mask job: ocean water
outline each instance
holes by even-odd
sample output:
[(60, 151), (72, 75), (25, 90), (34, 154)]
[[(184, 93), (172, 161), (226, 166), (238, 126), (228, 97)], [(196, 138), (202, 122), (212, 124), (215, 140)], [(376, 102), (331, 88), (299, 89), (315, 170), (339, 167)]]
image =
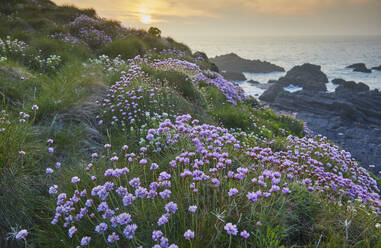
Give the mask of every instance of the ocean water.
[[(233, 52), (244, 58), (264, 60), (275, 64), (284, 67), (286, 71), (296, 65), (300, 65), (304, 63), (309, 63), (321, 65), (323, 71), (328, 77), (330, 81), (335, 78), (340, 78), (353, 81), (366, 83), (371, 89), (381, 89), (381, 71), (373, 71), (369, 73), (354, 72), (350, 69), (344, 68), (348, 65), (361, 62), (366, 64), (368, 68), (381, 65), (381, 36), (304, 36), (282, 37), (224, 37), (204, 36), (200, 37), (194, 36), (176, 38), (187, 44), (194, 51), (203, 51), (210, 57), (221, 55)], [(273, 73), (260, 74), (252, 73), (245, 73), (246, 78), (255, 80), (261, 83), (266, 83), (271, 79), (277, 79), (286, 73), (282, 73), (277, 72)], [(250, 95), (260, 95), (264, 90), (245, 82), (240, 82), (241, 87)], [(327, 86), (329, 91), (334, 91), (335, 86), (330, 82)]]

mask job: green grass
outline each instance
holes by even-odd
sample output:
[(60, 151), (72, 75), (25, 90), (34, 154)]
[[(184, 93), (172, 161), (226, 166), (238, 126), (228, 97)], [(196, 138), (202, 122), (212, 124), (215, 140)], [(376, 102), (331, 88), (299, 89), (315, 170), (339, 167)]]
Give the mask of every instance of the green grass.
[(38, 112), (38, 119), (41, 119), (45, 116), (51, 115), (54, 113), (59, 113), (65, 110), (67, 110), (78, 104), (87, 97), (92, 94), (94, 87), (103, 85), (101, 78), (97, 78), (98, 75), (93, 71), (93, 74), (80, 64), (75, 63), (73, 64), (67, 65), (57, 74), (50, 76), (43, 75), (38, 78), (40, 89), (36, 95), (35, 102), (40, 108)]
[[(242, 181), (229, 179), (222, 173), (216, 175), (223, 184), (218, 190), (205, 182), (196, 194), (190, 190), (191, 181), (177, 176), (187, 167), (183, 164), (177, 168), (168, 167), (169, 162), (187, 151), (194, 151), (196, 147), (190, 137), (182, 137), (176, 145), (168, 144), (166, 148), (156, 153), (152, 152), (158, 141), (165, 143), (167, 136), (151, 141), (145, 138), (149, 129), (155, 128), (166, 119), (175, 120), (177, 115), (188, 114), (201, 122), (228, 128), (241, 143), (242, 147), (270, 147), (273, 152), (295, 149), (285, 138), (289, 135), (303, 137), (304, 131), (302, 122), (289, 115), (280, 115), (251, 98), (234, 105), (227, 102), (224, 94), (214, 86), (202, 82), (195, 86), (191, 79), (192, 73), (177, 68), (165, 69), (142, 66), (145, 76), (134, 81), (122, 90), (128, 91), (142, 88), (141, 99), (137, 100), (140, 112), (149, 114), (149, 118), (138, 119), (133, 123), (112, 123), (111, 118), (121, 114), (113, 112), (105, 116), (106, 125), (98, 126), (96, 117), (105, 109), (94, 102), (107, 96), (106, 87), (120, 80), (121, 71), (130, 69), (128, 65), (119, 66), (115, 72), (105, 72), (103, 66), (90, 63), (88, 59), (104, 53), (112, 58), (120, 55), (125, 59), (145, 54), (153, 48), (152, 58), (161, 59), (173, 56), (159, 53), (163, 49), (172, 48), (181, 49), (184, 53), (180, 59), (195, 62), (190, 50), (187, 46), (172, 39), (155, 37), (142, 30), (132, 29), (122, 29), (117, 21), (104, 20), (95, 26), (114, 39), (105, 46), (91, 45), (76, 45), (49, 38), (50, 34), (76, 32), (81, 26), (70, 29), (66, 25), (82, 13), (93, 18), (98, 17), (93, 9), (78, 9), (73, 6), (62, 6), (55, 9), (43, 2), (40, 10), (25, 1), (11, 1), (26, 4), (24, 9), (18, 10), (13, 6), (1, 6), (0, 27), (0, 37), (4, 38), (8, 35), (27, 42), (30, 46), (25, 57), (15, 53), (8, 56), (7, 61), (0, 63), (0, 99), (2, 108), (6, 112), (0, 114), (0, 128), (6, 128), (0, 134), (0, 247), (25, 247), (25, 243), (8, 237), (13, 228), (28, 229), (27, 247), (75, 247), (82, 235), (91, 235), (95, 232), (92, 220), (87, 219), (77, 226), (80, 231), (70, 240), (61, 222), (57, 226), (50, 225), (56, 205), (56, 197), (48, 194), (49, 185), (58, 184), (60, 192), (66, 192), (71, 196), (76, 189), (88, 188), (88, 194), (95, 185), (90, 176), (97, 175), (97, 185), (110, 180), (103, 175), (106, 169), (128, 167), (130, 171), (128, 175), (115, 181), (115, 187), (121, 185), (128, 187), (128, 180), (139, 175), (145, 188), (157, 178), (159, 172), (166, 170), (172, 173), (172, 199), (180, 208), (163, 230), (171, 243), (175, 242), (181, 247), (381, 247), (380, 229), (374, 227), (381, 220), (356, 201), (352, 203), (328, 200), (326, 196), (315, 192), (310, 192), (299, 182), (293, 182), (289, 187), (293, 193), (289, 195), (276, 195), (262, 201), (248, 204), (246, 194), (240, 193), (233, 199), (226, 196), (230, 188), (235, 187), (244, 192), (255, 189), (249, 178)], [(139, 226), (136, 242), (152, 248), (153, 243), (151, 238), (153, 226), (164, 211), (165, 200), (149, 201), (138, 200), (134, 207), (126, 208)], [(256, 167), (253, 173), (257, 176), (266, 168), (253, 162), (242, 150), (235, 150), (232, 144), (223, 149), (232, 159), (231, 169)], [(222, 227), (228, 222), (236, 223), (252, 233), (252, 239), (245, 241), (238, 237), (229, 237)], [(39, 55), (45, 59), (53, 54), (62, 57), (62, 63), (54, 70), (32, 63), (28, 59)], [(139, 158), (142, 145), (149, 150), (146, 155), (149, 164), (143, 167), (137, 160), (128, 163), (121, 148), (124, 144), (129, 146), (128, 152), (134, 152)], [(189, 228), (197, 231), (197, 236), (192, 242), (184, 241), (183, 234)], [(92, 240), (91, 247), (104, 247), (104, 238), (100, 235)], [(46, 141), (50, 138), (54, 139), (55, 153), (48, 153)], [(114, 208), (124, 206), (114, 192), (111, 203)], [(214, 65), (206, 61), (196, 63), (203, 69), (216, 69)], [(186, 210), (192, 204), (199, 205), (196, 214), (191, 214)], [(324, 164), (336, 162), (317, 156), (310, 156)], [(147, 169), (151, 162), (156, 162), (160, 168), (157, 172)], [(80, 176), (80, 185), (73, 185), (69, 179), (74, 176)], [(23, 124), (19, 112), (25, 112), (31, 116)], [(49, 167), (57, 172), (52, 175), (46, 175), (45, 170)], [(111, 162), (110, 158), (116, 155), (120, 158), (116, 163)], [(95, 166), (90, 171), (84, 170), (90, 162)], [(99, 153), (98, 159), (89, 158), (93, 152)], [(61, 169), (54, 168), (57, 161), (62, 163)], [(131, 244), (121, 243), (121, 247), (135, 247)], [(111, 149), (104, 149), (105, 142), (111, 144)], [(31, 110), (33, 105), (39, 105), (38, 111)], [(155, 96), (151, 96), (151, 89), (155, 89)], [(206, 165), (199, 170), (209, 170)], [(349, 172), (341, 172), (349, 178)], [(15, 18), (6, 18), (10, 13)], [(262, 225), (257, 225), (258, 220), (262, 220)]]
[(118, 56), (120, 54), (121, 58), (126, 59), (133, 58), (138, 55), (143, 55), (147, 48), (147, 46), (144, 42), (143, 40), (138, 37), (127, 37), (129, 38), (116, 40), (108, 44), (102, 49), (102, 53), (107, 55), (113, 58)]

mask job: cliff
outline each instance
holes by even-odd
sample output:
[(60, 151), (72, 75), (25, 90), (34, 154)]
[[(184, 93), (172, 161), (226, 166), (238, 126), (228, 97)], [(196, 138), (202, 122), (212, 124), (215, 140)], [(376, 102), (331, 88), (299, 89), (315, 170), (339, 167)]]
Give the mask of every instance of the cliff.
[(188, 47), (154, 32), (125, 28), (117, 22), (98, 17), (93, 9), (80, 10), (72, 6), (57, 6), (48, 1), (1, 1), (0, 16), (0, 97), (2, 104), (0, 115), (0, 243), (1, 247), (218, 247), (267, 247), (275, 244), (287, 246), (354, 246), (365, 243), (374, 248), (380, 243), (379, 228), (380, 199), (377, 178), (360, 166), (352, 156), (325, 138), (304, 128), (303, 122), (290, 115), (276, 113), (253, 98), (246, 96), (241, 88), (224, 78), (213, 63), (202, 53), (192, 53)]

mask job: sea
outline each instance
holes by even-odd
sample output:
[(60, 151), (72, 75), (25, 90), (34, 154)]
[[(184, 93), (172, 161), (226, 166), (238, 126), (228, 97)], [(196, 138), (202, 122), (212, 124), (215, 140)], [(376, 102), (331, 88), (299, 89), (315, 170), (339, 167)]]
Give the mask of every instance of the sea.
[[(330, 81), (327, 85), (328, 91), (334, 91), (336, 86), (331, 83), (332, 79), (339, 78), (349, 81), (362, 82), (368, 85), (372, 89), (377, 89), (381, 90), (381, 71), (374, 70), (370, 73), (354, 72), (350, 69), (344, 67), (356, 63), (365, 63), (368, 68), (370, 68), (381, 65), (381, 36), (225, 36), (182, 36), (184, 37), (175, 37), (189, 46), (194, 51), (201, 51), (206, 53), (209, 58), (233, 52), (243, 58), (250, 59), (257, 59), (267, 61), (283, 67), (287, 71), (293, 67), (305, 63), (309, 63), (320, 65), (324, 73), (326, 74)], [(247, 81), (238, 82), (248, 95), (252, 95), (257, 97), (264, 92), (263, 86), (259, 88), (247, 82), (248, 80), (254, 80), (264, 84), (273, 79), (275, 80), (285, 75), (285, 72), (275, 72), (273, 73), (244, 73), (247, 79)], [(291, 86), (290, 91), (295, 91), (299, 88)]]

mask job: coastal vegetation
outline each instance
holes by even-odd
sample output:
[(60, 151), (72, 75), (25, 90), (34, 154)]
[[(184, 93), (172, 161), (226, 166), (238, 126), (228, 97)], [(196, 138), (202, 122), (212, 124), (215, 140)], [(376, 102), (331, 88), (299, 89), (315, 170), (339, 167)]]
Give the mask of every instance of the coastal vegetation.
[(73, 6), (57, 6), (48, 0), (13, 0), (0, 3), (0, 233), (0, 247), (272, 247), (381, 247), (380, 180), (361, 166), (350, 154), (320, 135), (312, 132), (291, 114), (277, 113), (254, 98), (246, 96), (240, 87), (222, 77), (203, 53), (193, 53), (186, 45), (162, 36), (160, 30), (153, 28), (148, 31), (125, 28), (120, 23), (99, 17), (93, 9), (79, 9)]

